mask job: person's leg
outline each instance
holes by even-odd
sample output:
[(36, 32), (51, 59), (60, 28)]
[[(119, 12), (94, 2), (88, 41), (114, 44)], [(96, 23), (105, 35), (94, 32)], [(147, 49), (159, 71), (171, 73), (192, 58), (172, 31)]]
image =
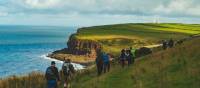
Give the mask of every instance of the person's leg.
[(103, 66), (104, 73), (106, 73), (106, 63), (104, 63)]
[(130, 59), (130, 58), (126, 61), (128, 61), (128, 66), (130, 66), (130, 62), (131, 64)]
[(47, 88), (52, 88), (52, 86), (50, 80), (47, 80)]
[(56, 80), (48, 80), (47, 83), (48, 83), (47, 88), (56, 88), (57, 86)]
[(64, 88), (67, 88), (68, 84), (67, 86), (68, 83), (67, 82), (67, 75), (64, 75)]
[(102, 74), (103, 68), (103, 64), (100, 64), (99, 68), (100, 66), (100, 74)]
[(97, 66), (97, 74), (100, 75), (100, 67), (98, 63)]
[(125, 64), (125, 60), (122, 60), (122, 66), (124, 69)]
[(108, 62), (108, 67), (107, 65), (108, 69), (107, 67), (108, 73), (110, 70), (110, 62)]

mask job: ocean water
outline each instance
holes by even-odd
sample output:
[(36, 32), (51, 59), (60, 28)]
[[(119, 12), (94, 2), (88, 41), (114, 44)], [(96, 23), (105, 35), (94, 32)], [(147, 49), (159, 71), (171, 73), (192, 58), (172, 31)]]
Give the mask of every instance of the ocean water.
[[(41, 26), (2, 26), (1, 24), (0, 29), (0, 78), (9, 77), (7, 76), (16, 75), (25, 75), (33, 71), (38, 71), (45, 72), (46, 68), (51, 65), (49, 64), (52, 60), (56, 61), (57, 64), (56, 64), (59, 69), (61, 69), (61, 66), (62, 62), (46, 57), (47, 54), (59, 49), (67, 47), (66, 43), (68, 38), (71, 34), (76, 32), (77, 27), (61, 27)], [(81, 65), (75, 64), (74, 65), (75, 67), (81, 69), (82, 67)]]

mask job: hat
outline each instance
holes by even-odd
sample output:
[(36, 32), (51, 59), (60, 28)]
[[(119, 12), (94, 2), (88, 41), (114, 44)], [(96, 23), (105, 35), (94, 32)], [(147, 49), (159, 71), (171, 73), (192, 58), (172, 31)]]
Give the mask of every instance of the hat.
[(54, 60), (53, 62), (52, 60), (51, 65), (55, 65), (56, 64)]

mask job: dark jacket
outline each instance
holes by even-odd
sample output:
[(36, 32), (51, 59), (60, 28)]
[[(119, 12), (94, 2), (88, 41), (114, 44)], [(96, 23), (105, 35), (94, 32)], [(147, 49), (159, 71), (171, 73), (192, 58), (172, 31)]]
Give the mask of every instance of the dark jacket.
[[(57, 67), (49, 66), (51, 67), (48, 67), (45, 74), (45, 78), (48, 80), (58, 80), (59, 81), (60, 80), (59, 73)], [(48, 70), (51, 70), (52, 72), (52, 74), (50, 74), (49, 75)]]
[(103, 55), (101, 51), (100, 53), (97, 54), (96, 61), (97, 66), (98, 65), (102, 65), (103, 64), (103, 60), (102, 59)]
[(121, 52), (120, 59), (121, 60), (125, 60), (126, 58), (126, 56), (124, 52), (122, 54)]

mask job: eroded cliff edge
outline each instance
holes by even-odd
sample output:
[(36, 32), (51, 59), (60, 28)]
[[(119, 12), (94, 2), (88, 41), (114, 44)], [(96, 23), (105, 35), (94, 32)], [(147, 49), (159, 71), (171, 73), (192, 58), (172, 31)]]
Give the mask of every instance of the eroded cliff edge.
[[(71, 59), (72, 61), (73, 62), (82, 64), (87, 65), (89, 63), (94, 62), (94, 61), (96, 57), (96, 50), (100, 48), (101, 48), (101, 44), (93, 40), (84, 39), (80, 39), (75, 36), (78, 35), (78, 31), (77, 33), (73, 34), (70, 36), (68, 42), (67, 40), (67, 44), (68, 48), (66, 48), (59, 50), (55, 51), (48, 55), (48, 57), (53, 58), (60, 60)], [(79, 28), (78, 30), (80, 30)]]

